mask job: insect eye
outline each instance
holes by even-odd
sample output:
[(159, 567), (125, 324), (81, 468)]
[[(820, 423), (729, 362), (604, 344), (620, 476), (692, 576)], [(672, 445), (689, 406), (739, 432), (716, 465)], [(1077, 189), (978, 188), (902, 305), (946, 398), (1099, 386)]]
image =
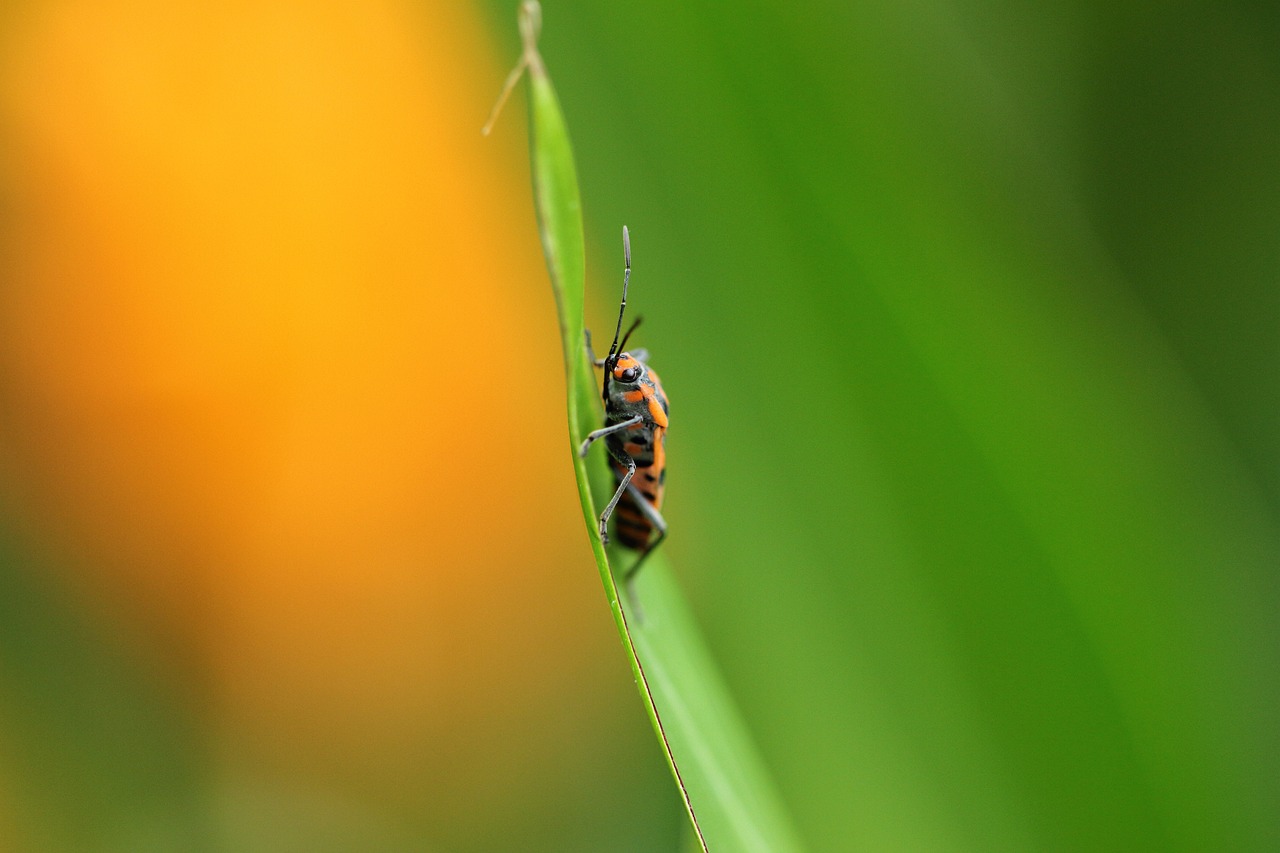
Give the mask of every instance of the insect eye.
[(635, 382), (638, 378), (640, 373), (639, 369), (635, 367), (625, 369), (621, 374), (618, 375), (618, 380), (624, 383), (630, 383)]

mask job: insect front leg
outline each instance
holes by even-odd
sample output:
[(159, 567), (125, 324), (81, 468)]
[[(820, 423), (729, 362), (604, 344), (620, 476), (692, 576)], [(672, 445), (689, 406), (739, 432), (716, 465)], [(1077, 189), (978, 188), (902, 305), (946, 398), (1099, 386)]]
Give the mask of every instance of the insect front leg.
[(579, 455), (582, 459), (587, 455), (590, 445), (599, 439), (613, 433), (626, 429), (639, 423), (643, 420), (643, 416), (637, 415), (625, 421), (602, 428), (589, 433), (580, 448)]
[(585, 343), (586, 351), (589, 361), (596, 367), (604, 367), (606, 359), (597, 359), (594, 354), (592, 343), (591, 333), (589, 329), (584, 329)]
[(599, 527), (600, 536), (604, 544), (608, 544), (607, 523), (615, 508), (629, 484), (637, 469), (635, 461), (630, 457), (626, 457), (625, 462), (628, 468), (627, 472), (623, 475), (617, 490), (600, 516)]

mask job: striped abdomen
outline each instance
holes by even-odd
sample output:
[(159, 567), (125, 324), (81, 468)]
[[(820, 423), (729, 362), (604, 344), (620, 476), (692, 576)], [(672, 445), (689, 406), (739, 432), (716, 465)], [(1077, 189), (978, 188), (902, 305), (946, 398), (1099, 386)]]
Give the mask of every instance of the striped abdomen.
[[(638, 424), (634, 430), (627, 430), (622, 434), (627, 436), (624, 447), (640, 451), (643, 447), (636, 441), (646, 441), (643, 452), (629, 453), (636, 462), (637, 470), (631, 483), (655, 509), (660, 509), (663, 503), (665, 475), (665, 427), (646, 428), (645, 424)], [(637, 505), (632, 493), (628, 491), (622, 497), (614, 513), (616, 540), (625, 547), (640, 551), (646, 550), (654, 527)], [(628, 466), (614, 459), (615, 482), (620, 482)]]
[[(635, 389), (611, 395), (606, 405), (606, 423), (620, 423), (638, 414), (642, 421), (607, 438), (616, 483), (620, 483), (628, 468), (626, 462), (628, 458), (635, 462), (637, 470), (630, 483), (657, 511), (662, 507), (665, 477), (665, 436), (668, 420), (668, 406), (658, 375), (646, 366), (645, 373)], [(623, 495), (614, 513), (617, 542), (632, 550), (646, 551), (654, 527), (637, 504), (629, 489)], [(641, 364), (624, 353), (619, 360), (619, 371)]]

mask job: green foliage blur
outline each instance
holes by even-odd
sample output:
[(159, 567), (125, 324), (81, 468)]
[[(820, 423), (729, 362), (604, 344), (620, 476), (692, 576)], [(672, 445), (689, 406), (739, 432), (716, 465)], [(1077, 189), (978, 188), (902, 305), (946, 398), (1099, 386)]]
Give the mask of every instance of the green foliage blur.
[[(620, 281), (618, 228), (632, 229), (632, 306), (647, 320), (634, 345), (648, 347), (673, 404), (668, 491), (669, 552), (806, 841), (818, 851), (1269, 850), (1280, 848), (1277, 581), (1280, 558), (1280, 288), (1280, 85), (1280, 15), (1261, 3), (1150, 4), (547, 2), (542, 46), (575, 140), (588, 230), (588, 324), (609, 326)], [(495, 38), (516, 56), (510, 3), (488, 4)]]

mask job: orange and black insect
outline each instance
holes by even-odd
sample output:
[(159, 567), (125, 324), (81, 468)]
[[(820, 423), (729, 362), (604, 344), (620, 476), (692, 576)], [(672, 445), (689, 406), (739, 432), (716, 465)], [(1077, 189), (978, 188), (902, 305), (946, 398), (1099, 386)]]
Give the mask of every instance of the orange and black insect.
[(664, 493), (665, 471), (665, 438), (668, 425), (668, 402), (657, 374), (646, 364), (648, 356), (644, 350), (626, 351), (627, 342), (642, 320), (638, 317), (619, 341), (626, 304), (631, 265), (628, 230), (623, 226), (624, 280), (621, 304), (613, 342), (605, 358), (597, 360), (592, 352), (590, 333), (586, 334), (587, 354), (595, 366), (603, 368), (602, 396), (605, 404), (605, 427), (590, 433), (582, 444), (580, 455), (585, 457), (592, 443), (601, 438), (605, 440), (618, 488), (600, 516), (599, 529), (602, 540), (608, 544), (607, 524), (616, 509), (615, 531), (617, 542), (641, 555), (624, 576), (629, 592), (637, 572), (647, 556), (654, 551), (665, 537), (668, 528), (660, 512)]

